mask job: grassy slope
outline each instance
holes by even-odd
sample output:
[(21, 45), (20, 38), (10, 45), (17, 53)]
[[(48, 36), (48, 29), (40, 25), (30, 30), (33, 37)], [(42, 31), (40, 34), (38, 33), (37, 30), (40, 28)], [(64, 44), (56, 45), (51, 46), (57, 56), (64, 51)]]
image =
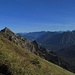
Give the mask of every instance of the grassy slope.
[(9, 41), (1, 36), (0, 37), (0, 66), (2, 64), (6, 64), (9, 68), (13, 75), (75, 75), (75, 74), (73, 74), (55, 65), (39, 57), (35, 55), (30, 52), (28, 52), (28, 51), (21, 48)]

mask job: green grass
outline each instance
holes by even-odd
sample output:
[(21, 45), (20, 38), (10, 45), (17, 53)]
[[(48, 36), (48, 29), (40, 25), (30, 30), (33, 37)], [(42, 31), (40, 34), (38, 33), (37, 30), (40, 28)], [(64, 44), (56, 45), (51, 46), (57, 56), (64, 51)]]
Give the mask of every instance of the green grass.
[(66, 70), (62, 68), (47, 61), (41, 58), (26, 50), (21, 48), (22, 47), (20, 47), (9, 41), (1, 36), (0, 37), (0, 65), (4, 64), (8, 66), (10, 71), (11, 71), (13, 75), (75, 75), (75, 74), (71, 73), (72, 72), (66, 71)]

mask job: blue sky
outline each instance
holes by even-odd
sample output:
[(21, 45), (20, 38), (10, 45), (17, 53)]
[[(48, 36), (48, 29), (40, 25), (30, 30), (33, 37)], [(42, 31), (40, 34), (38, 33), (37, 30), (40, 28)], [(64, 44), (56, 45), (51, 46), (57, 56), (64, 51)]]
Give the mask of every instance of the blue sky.
[(75, 0), (0, 0), (0, 29), (5, 28), (3, 27), (7, 27), (9, 28), (15, 32), (26, 32), (41, 31), (57, 31), (62, 30), (60, 31), (67, 30), (75, 30)]

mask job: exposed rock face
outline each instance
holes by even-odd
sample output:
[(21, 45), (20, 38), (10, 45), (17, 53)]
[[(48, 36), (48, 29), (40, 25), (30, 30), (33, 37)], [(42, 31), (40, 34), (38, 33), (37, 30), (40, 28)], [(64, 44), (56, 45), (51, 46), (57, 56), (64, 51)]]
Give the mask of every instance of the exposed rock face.
[[(30, 42), (32, 41), (27, 40), (27, 39), (15, 34), (16, 33), (14, 33), (9, 29), (6, 27), (6, 28), (0, 31), (0, 34), (9, 40), (13, 42), (19, 46), (28, 50), (41, 57), (49, 61), (61, 66), (66, 69), (69, 70), (70, 70), (70, 66), (66, 64), (66, 62), (53, 52), (48, 52), (45, 48), (38, 44), (37, 43), (36, 41)], [(69, 67), (69, 68), (68, 69), (68, 67)]]

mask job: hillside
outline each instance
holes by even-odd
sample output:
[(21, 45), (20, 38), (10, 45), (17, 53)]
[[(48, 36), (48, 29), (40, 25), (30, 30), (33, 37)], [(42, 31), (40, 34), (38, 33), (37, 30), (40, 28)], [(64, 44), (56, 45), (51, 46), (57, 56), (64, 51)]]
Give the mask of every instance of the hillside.
[[(0, 35), (0, 74), (9, 75), (74, 75), (74, 74), (63, 69), (45, 60), (39, 57), (24, 49), (23, 49), (20, 47), (16, 45), (12, 42), (11, 42)], [(4, 71), (5, 70), (7, 71)]]

